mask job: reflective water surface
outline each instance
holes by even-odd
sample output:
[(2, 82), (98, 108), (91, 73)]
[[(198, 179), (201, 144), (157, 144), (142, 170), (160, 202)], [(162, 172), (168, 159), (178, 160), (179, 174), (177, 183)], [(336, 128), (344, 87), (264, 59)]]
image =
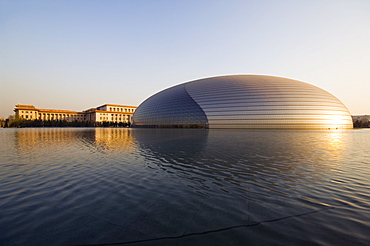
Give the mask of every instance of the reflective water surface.
[(215, 245), (259, 245), (263, 244), (286, 245), (368, 245), (370, 241), (370, 130), (322, 131), (225, 130), (185, 129), (69, 128), (36, 128), (32, 129), (0, 129), (0, 245)]

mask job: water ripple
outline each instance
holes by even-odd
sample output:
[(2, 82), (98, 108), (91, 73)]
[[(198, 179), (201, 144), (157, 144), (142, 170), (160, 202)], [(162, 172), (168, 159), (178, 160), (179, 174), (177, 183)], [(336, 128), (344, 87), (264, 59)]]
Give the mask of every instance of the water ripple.
[(369, 201), (370, 175), (369, 155), (370, 151), (370, 131), (274, 131), (147, 129), (101, 128), (44, 128), (40, 129), (5, 129), (0, 131), (1, 142), (0, 151), (0, 245), (93, 245), (142, 243), (157, 244), (242, 244), (249, 243), (314, 244), (331, 245), (346, 242), (363, 245), (370, 240), (367, 233), (370, 229)]

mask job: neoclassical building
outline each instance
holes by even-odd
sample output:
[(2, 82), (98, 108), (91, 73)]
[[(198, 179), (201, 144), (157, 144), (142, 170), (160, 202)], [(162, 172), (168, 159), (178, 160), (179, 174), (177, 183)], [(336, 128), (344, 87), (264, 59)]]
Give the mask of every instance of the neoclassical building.
[(115, 122), (120, 123), (118, 122), (127, 123), (131, 123), (133, 113), (134, 113), (137, 107), (133, 106), (116, 105), (112, 104), (104, 104), (104, 105), (94, 108), (83, 111), (85, 119), (86, 120), (97, 122)]
[(16, 118), (20, 118), (28, 120), (40, 120), (44, 121), (51, 120), (65, 120), (69, 122), (76, 121), (83, 121), (104, 122), (131, 123), (133, 113), (134, 113), (137, 107), (135, 106), (130, 106), (110, 104), (105, 104), (100, 106), (96, 108), (92, 108), (81, 112), (66, 110), (44, 109), (39, 109), (32, 105), (21, 105), (16, 105), (14, 110)]

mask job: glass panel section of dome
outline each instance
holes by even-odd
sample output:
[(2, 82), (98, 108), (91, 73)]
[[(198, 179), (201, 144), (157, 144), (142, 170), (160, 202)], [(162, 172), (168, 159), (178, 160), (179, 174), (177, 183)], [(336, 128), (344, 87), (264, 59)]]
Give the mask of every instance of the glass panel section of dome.
[(295, 80), (271, 76), (249, 75), (234, 75), (209, 78), (202, 79), (185, 83), (165, 90), (154, 95), (139, 106), (134, 115), (134, 126), (159, 127), (177, 127), (196, 126), (210, 128), (271, 129), (345, 129), (353, 127), (352, 118), (346, 107), (335, 97), (326, 91), (310, 84)]
[(135, 112), (133, 119), (133, 127), (162, 128), (207, 128), (208, 125), (206, 116), (204, 112), (199, 106), (189, 95), (182, 84), (163, 91), (149, 98), (141, 104), (139, 108)]

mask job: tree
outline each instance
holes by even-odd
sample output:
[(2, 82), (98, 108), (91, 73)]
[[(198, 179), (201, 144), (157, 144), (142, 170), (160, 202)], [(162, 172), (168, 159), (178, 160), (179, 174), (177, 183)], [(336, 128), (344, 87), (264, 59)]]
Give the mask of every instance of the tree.
[(362, 125), (362, 121), (360, 121), (357, 119), (354, 123), (354, 128), (360, 128)]
[(0, 119), (0, 128), (6, 127), (5, 126), (5, 119), (1, 118)]

